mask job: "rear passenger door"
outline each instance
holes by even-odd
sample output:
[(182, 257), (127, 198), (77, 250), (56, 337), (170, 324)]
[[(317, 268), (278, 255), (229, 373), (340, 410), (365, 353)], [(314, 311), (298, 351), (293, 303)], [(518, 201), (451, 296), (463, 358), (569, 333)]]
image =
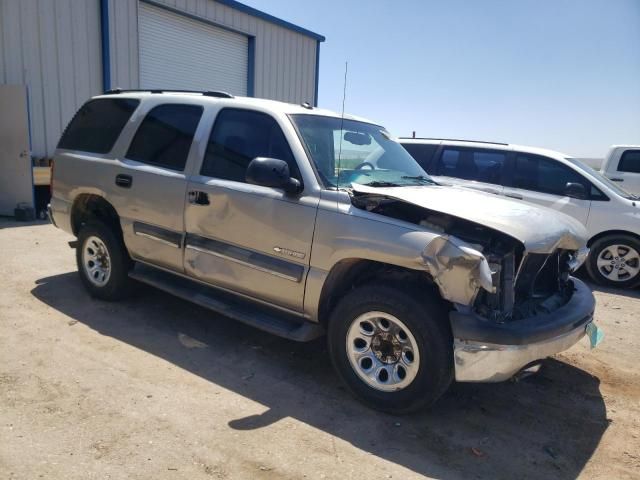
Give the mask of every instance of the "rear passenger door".
[[(590, 200), (592, 185), (586, 178), (576, 171), (554, 159), (537, 155), (521, 153), (516, 153), (509, 171), (509, 177), (504, 192), (506, 196), (537, 204), (554, 209), (569, 215), (586, 224), (591, 204)], [(582, 184), (585, 188), (587, 199), (578, 199), (565, 196), (565, 187), (568, 182)]]
[(111, 198), (120, 216), (126, 243), (131, 255), (136, 259), (179, 272), (183, 271), (182, 251), (184, 228), (183, 218), (187, 179), (185, 171), (189, 162), (194, 138), (203, 113), (203, 107), (185, 99), (185, 103), (155, 102), (145, 102), (133, 120), (138, 120), (137, 128), (132, 128), (128, 138), (124, 139), (123, 154), (114, 173)]
[(509, 151), (502, 150), (479, 149), (464, 147), (444, 146), (434, 164), (432, 176), (439, 182), (445, 184), (462, 186), (495, 194), (500, 194), (504, 191), (502, 185), (506, 161)]
[[(248, 184), (245, 180), (247, 165), (256, 157), (276, 158), (287, 162), (292, 175), (304, 184), (287, 137), (278, 121), (267, 113), (241, 108), (224, 108), (217, 114), (210, 133), (201, 167), (190, 179), (188, 187), (189, 198), (185, 210), (186, 241), (185, 254), (185, 272), (200, 280), (281, 307), (296, 311), (302, 311), (305, 280), (307, 274), (319, 195), (305, 187), (299, 195), (288, 195), (280, 189)], [(292, 126), (287, 125), (289, 138), (293, 140), (295, 135)]]

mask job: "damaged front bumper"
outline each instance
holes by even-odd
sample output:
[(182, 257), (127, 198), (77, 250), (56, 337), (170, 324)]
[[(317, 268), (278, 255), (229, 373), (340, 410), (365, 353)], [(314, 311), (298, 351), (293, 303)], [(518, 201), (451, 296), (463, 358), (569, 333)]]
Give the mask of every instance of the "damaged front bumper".
[(576, 343), (585, 335), (587, 327), (593, 320), (595, 301), (591, 290), (582, 282), (572, 277), (575, 290), (567, 303), (553, 312), (505, 323), (493, 323), (472, 312), (467, 313), (456, 311), (449, 313), (454, 339), (455, 377), (458, 382), (497, 382), (508, 380), (524, 368), (549, 356), (566, 350)]

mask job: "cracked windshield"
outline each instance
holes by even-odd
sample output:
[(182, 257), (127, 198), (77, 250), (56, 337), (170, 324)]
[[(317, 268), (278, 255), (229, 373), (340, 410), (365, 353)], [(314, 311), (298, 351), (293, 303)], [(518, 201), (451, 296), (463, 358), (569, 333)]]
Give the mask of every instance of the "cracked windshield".
[(306, 147), (325, 186), (336, 188), (351, 188), (353, 183), (376, 187), (383, 187), (431, 184), (435, 183), (402, 146), (391, 138), (390, 134), (380, 126), (353, 120), (311, 115), (291, 115), (296, 125)]

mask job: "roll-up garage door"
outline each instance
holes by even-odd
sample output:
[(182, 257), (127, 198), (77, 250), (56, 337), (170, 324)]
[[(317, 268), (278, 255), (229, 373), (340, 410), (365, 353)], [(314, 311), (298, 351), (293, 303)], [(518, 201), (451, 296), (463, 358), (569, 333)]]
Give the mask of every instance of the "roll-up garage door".
[(140, 88), (154, 89), (222, 90), (237, 95), (247, 95), (248, 43), (247, 37), (170, 11), (140, 2), (139, 8)]

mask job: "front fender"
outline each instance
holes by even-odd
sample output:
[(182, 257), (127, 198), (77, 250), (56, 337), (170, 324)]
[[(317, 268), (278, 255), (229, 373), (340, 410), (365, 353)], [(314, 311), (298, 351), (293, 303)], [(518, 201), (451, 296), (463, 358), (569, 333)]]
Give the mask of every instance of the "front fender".
[(423, 253), (424, 262), (428, 265), (429, 272), (438, 286), (443, 297), (454, 303), (466, 305), (471, 304), (480, 288), (484, 289), (491, 293), (495, 293), (496, 289), (493, 285), (491, 272), (488, 262), (482, 253), (471, 246), (453, 236), (443, 235), (435, 238), (428, 244)]
[(363, 215), (346, 215), (327, 210), (319, 210), (305, 292), (304, 311), (310, 319), (317, 320), (324, 285), (332, 269), (341, 262), (355, 260), (366, 260), (422, 272), (431, 276), (437, 285), (443, 298), (452, 302), (466, 305), (472, 303), (480, 287), (493, 291), (489, 266), (484, 256), (470, 245), (452, 236), (434, 232), (403, 222), (378, 221), (378, 217)]

